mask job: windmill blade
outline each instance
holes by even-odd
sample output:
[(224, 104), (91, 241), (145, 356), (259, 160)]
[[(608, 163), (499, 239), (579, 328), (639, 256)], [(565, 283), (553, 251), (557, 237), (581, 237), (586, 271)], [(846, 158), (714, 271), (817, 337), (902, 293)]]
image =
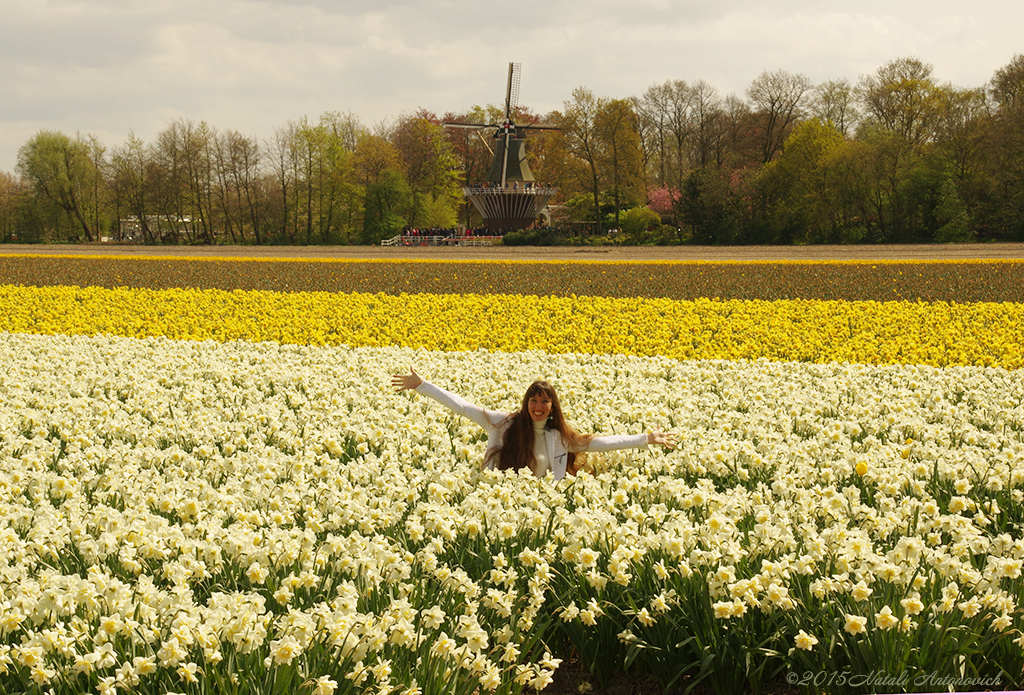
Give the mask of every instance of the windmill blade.
[(521, 125), (517, 124), (516, 127), (521, 130), (560, 130), (560, 126), (553, 125), (547, 124), (537, 124)]
[(442, 122), (443, 127), (470, 129), (475, 129), (477, 130), (487, 128), (497, 128), (501, 126), (495, 124), (481, 124), (473, 123), (451, 122)]
[(502, 174), (501, 185), (503, 189), (507, 184), (507, 175), (508, 161), (510, 154), (509, 145), (512, 131), (507, 129), (505, 136), (502, 169)]
[(491, 147), (487, 140), (481, 133), (479, 129), (475, 133), (478, 138), (483, 144), (489, 153), (493, 157), (494, 155), (494, 151)]
[(505, 106), (505, 116), (506, 120), (511, 120), (512, 112), (518, 104), (521, 64), (512, 62), (509, 65), (507, 88)]

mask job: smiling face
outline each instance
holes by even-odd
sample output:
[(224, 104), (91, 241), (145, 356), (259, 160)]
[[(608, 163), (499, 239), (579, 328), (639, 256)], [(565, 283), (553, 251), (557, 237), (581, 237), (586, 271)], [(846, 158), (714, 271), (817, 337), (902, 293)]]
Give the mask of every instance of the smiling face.
[(538, 393), (529, 397), (527, 404), (527, 408), (531, 418), (535, 422), (546, 421), (551, 414), (552, 406), (552, 401), (550, 397), (543, 393)]
[(522, 412), (528, 415), (534, 423), (547, 422), (548, 426), (558, 428), (561, 422), (561, 413), (557, 396), (552, 386), (545, 381), (538, 381), (531, 384), (523, 398), (522, 407)]

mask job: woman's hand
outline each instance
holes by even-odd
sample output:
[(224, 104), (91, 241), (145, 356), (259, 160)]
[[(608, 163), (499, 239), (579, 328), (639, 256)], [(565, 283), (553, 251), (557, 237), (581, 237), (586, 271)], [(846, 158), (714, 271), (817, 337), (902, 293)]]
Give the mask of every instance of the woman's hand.
[(658, 430), (656, 430), (647, 434), (648, 445), (655, 444), (660, 445), (668, 449), (674, 448), (678, 442), (677, 436), (673, 433), (665, 433)]
[(393, 375), (392, 380), (392, 384), (396, 389), (398, 391), (407, 390), (411, 390), (416, 388), (423, 383), (423, 380), (411, 367), (409, 375)]

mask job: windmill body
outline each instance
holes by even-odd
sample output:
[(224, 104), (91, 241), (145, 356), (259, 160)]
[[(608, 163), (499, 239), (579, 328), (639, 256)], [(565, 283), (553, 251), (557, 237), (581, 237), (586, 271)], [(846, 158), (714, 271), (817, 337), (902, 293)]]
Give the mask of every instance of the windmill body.
[(492, 163), (486, 183), (464, 187), (464, 194), (482, 216), (484, 228), (494, 231), (523, 229), (532, 225), (558, 190), (553, 187), (537, 185), (527, 162), (525, 146), (525, 133), (529, 130), (558, 128), (544, 124), (516, 125), (512, 118), (518, 98), (519, 63), (510, 63), (505, 105), (505, 120), (500, 124), (484, 124), (444, 123), (446, 127), (467, 128), (478, 131), (493, 130), (494, 147)]

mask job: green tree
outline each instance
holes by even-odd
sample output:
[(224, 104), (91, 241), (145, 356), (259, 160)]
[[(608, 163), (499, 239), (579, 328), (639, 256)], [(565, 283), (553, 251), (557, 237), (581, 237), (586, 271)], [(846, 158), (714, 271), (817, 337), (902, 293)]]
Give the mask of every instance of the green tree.
[(405, 177), (412, 194), (406, 216), (409, 225), (427, 227), (443, 221), (444, 226), (453, 226), (462, 200), (461, 173), (457, 154), (438, 119), (431, 114), (422, 111), (413, 117), (402, 119), (392, 133), (391, 141), (399, 156)]
[(633, 244), (642, 244), (648, 242), (649, 233), (661, 226), (661, 217), (653, 210), (645, 206), (631, 208), (621, 215), (621, 229), (627, 241)]
[(714, 168), (694, 169), (685, 180), (678, 204), (678, 219), (692, 230), (692, 238), (695, 243), (708, 245), (736, 243), (740, 237), (740, 221), (739, 202), (734, 192), (727, 172)]
[(988, 99), (983, 89), (959, 89), (949, 88), (939, 91), (939, 109), (935, 131), (935, 141), (937, 153), (959, 182), (966, 182), (979, 174), (983, 165), (985, 148), (990, 139), (990, 111)]
[(301, 121), (296, 132), (296, 146), (300, 163), (300, 176), (297, 182), (297, 187), (301, 194), (300, 217), (304, 219), (305, 243), (311, 243), (317, 237), (321, 243), (326, 243), (340, 232), (339, 225), (341, 219), (353, 219), (352, 208), (358, 205), (359, 197), (354, 178), (353, 153), (346, 148), (348, 121), (343, 120), (338, 113), (327, 113), (322, 116), (318, 124), (312, 125), (305, 118)]
[(572, 91), (572, 100), (565, 103), (563, 112), (555, 116), (560, 129), (558, 133), (558, 142), (563, 152), (565, 166), (564, 170), (568, 177), (576, 182), (582, 191), (586, 191), (590, 197), (595, 215), (593, 233), (600, 233), (601, 229), (600, 211), (603, 179), (600, 162), (602, 153), (598, 133), (598, 120), (602, 102), (589, 89), (578, 87)]
[(941, 111), (941, 90), (933, 76), (933, 67), (913, 57), (891, 61), (878, 69), (875, 74), (863, 78), (859, 87), (867, 118), (879, 126), (898, 135), (902, 145), (912, 151), (931, 139), (938, 124)]
[(834, 165), (839, 152), (845, 145), (843, 137), (835, 128), (819, 119), (815, 118), (797, 125), (788, 139), (779, 158), (765, 166), (761, 174), (762, 186), (768, 200), (767, 213), (776, 232), (775, 241), (783, 243), (820, 243), (835, 240), (837, 229), (840, 225), (836, 191), (838, 183)]
[(935, 240), (941, 243), (964, 243), (976, 241), (976, 235), (967, 209), (957, 190), (956, 185), (952, 178), (948, 177), (942, 181), (939, 199), (936, 208), (936, 219), (938, 226), (935, 236)]
[(381, 135), (366, 133), (359, 140), (355, 153), (354, 162), (356, 177), (364, 192), (364, 218), (360, 240), (366, 244), (375, 244), (398, 233), (407, 223), (404, 213), (409, 209), (412, 192), (402, 170), (399, 152), (389, 140)]
[(93, 211), (99, 205), (97, 181), (100, 175), (88, 144), (80, 139), (73, 140), (63, 133), (52, 131), (41, 131), (19, 149), (17, 171), (29, 184), (35, 193), (44, 197), (62, 210), (72, 222), (73, 226), (86, 241), (93, 241), (99, 234), (98, 220)]
[(929, 232), (925, 217), (933, 205), (937, 171), (926, 158), (934, 149), (934, 142), (939, 127), (943, 101), (950, 90), (937, 84), (932, 75), (932, 67), (915, 58), (904, 58), (887, 63), (873, 75), (863, 78), (860, 87), (865, 114), (857, 137), (871, 150), (871, 158), (861, 160), (868, 181), (867, 192), (878, 241), (893, 242), (907, 241), (923, 237)]
[(993, 215), (996, 220), (996, 226), (1012, 238), (1024, 240), (1024, 55), (1016, 55), (1007, 65), (996, 71), (989, 85), (989, 92), (996, 106), (993, 116), (989, 150), (990, 169), (996, 191), (994, 198), (999, 201)]
[(632, 102), (624, 99), (602, 100), (596, 119), (597, 136), (600, 146), (600, 165), (605, 171), (606, 188), (614, 207), (614, 228), (620, 228), (620, 212), (623, 207), (630, 207), (645, 199), (644, 184), (644, 169), (641, 143), (637, 127), (637, 118)]

